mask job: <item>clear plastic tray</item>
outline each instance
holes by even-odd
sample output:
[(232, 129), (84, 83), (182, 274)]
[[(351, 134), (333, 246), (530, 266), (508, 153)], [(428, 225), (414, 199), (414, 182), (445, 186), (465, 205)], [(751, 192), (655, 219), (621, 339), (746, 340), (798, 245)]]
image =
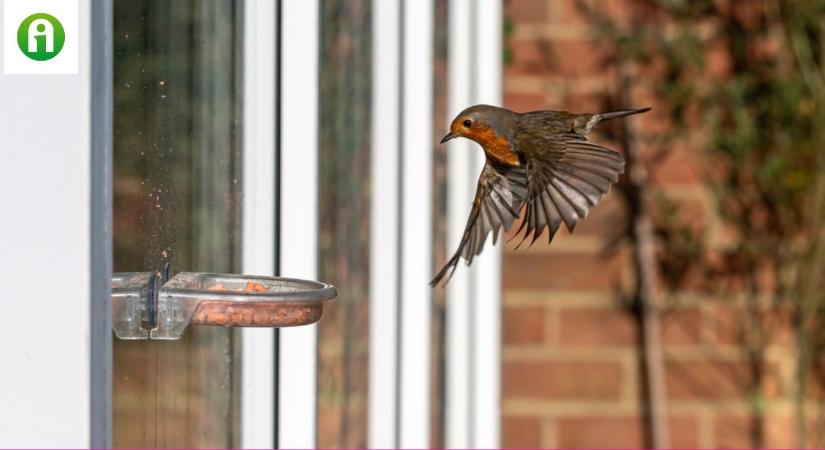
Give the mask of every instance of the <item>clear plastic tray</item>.
[(190, 324), (201, 325), (216, 325), (230, 327), (286, 327), (306, 325), (318, 321), (322, 315), (324, 302), (335, 298), (338, 293), (333, 286), (319, 282), (287, 278), (226, 274), (182, 272), (176, 275), (160, 287), (153, 287), (158, 277), (150, 273), (128, 273), (116, 274), (113, 278), (113, 329), (120, 339), (140, 339), (173, 340), (179, 339)]

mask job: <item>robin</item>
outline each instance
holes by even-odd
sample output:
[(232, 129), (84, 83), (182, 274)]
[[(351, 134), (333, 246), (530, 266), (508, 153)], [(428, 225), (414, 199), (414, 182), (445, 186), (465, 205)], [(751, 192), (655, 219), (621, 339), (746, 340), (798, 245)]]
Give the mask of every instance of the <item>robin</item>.
[(519, 245), (529, 238), (531, 246), (548, 228), (550, 243), (563, 222), (571, 232), (618, 179), (624, 168), (625, 162), (621, 154), (587, 141), (586, 136), (600, 122), (646, 112), (651, 108), (631, 109), (611, 112), (575, 114), (561, 111), (540, 111), (520, 113), (489, 105), (474, 105), (459, 113), (451, 123), (450, 131), (440, 142), (463, 136), (480, 144), (486, 155), (486, 163), (479, 178), (469, 218), (457, 250), (429, 284), (434, 286), (451, 277), (462, 257), (469, 266), (475, 256), (481, 253), (488, 234), (492, 232), (494, 246), (500, 230), (509, 231), (522, 209), (526, 208), (524, 218), (514, 237), (523, 232)]

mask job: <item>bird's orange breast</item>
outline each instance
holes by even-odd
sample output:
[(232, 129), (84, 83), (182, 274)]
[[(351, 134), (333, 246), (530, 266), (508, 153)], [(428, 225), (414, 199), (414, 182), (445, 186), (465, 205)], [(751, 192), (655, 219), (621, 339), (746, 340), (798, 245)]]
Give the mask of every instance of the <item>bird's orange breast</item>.
[(504, 164), (517, 167), (520, 163), (518, 156), (510, 144), (509, 140), (496, 134), (492, 129), (489, 128), (476, 132), (476, 139), (482, 146), (487, 156), (500, 164)]

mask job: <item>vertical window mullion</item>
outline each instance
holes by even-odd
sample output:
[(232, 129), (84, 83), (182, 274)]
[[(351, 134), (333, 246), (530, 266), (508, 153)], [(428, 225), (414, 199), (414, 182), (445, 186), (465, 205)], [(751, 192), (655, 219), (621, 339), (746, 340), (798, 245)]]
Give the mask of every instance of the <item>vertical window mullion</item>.
[(91, 413), (90, 448), (108, 448), (112, 446), (112, 331), (111, 289), (113, 249), (112, 238), (113, 199), (112, 194), (113, 96), (113, 5), (111, 0), (103, 0), (91, 4), (91, 85), (96, 87), (91, 95), (91, 246), (91, 341), (90, 346), (91, 368)]
[[(276, 196), (276, 97), (276, 43), (277, 23), (275, 2), (267, 0), (246, 0), (244, 4), (243, 45), (243, 167), (242, 270), (244, 274), (263, 275), (275, 275), (275, 249), (276, 229), (275, 218)], [(241, 405), (241, 445), (246, 448), (272, 448), (275, 444), (275, 330), (265, 328), (245, 328), (240, 331), (242, 338)]]
[[(318, 95), (319, 5), (317, 0), (304, 1), (288, 0), (282, 3), (281, 60), (280, 189), (280, 272), (282, 276), (316, 280), (318, 273)], [(279, 333), (278, 372), (278, 445), (284, 448), (312, 448), (316, 447), (317, 383), (317, 325), (281, 329)]]
[[(446, 313), (447, 317), (446, 341), (448, 357), (446, 361), (446, 417), (445, 432), (446, 446), (453, 448), (471, 448), (471, 397), (470, 337), (471, 283), (471, 272), (462, 266), (454, 274), (447, 287)], [(452, 118), (472, 102), (472, 55), (471, 20), (472, 0), (452, 0), (449, 5), (448, 56), (449, 60), (448, 103), (448, 118)], [(448, 237), (447, 250), (448, 254), (457, 248), (461, 240), (472, 200), (476, 181), (472, 173), (474, 158), (479, 149), (467, 139), (453, 139), (448, 144), (448, 205)]]
[[(473, 400), (472, 411), (472, 440), (468, 445), (478, 448), (497, 448), (500, 443), (501, 304), (501, 262), (504, 239), (498, 248), (490, 247), (474, 262), (473, 282), (472, 315), (469, 320), (472, 325), (470, 340), (472, 347), (472, 366), (470, 370), (473, 377), (471, 396)], [(475, 77), (474, 88), (474, 103), (502, 105), (502, 3), (497, 0), (478, 0), (474, 5), (475, 10), (473, 19), (475, 23), (472, 38), (475, 48), (475, 60), (472, 72)], [(475, 173), (479, 172), (484, 163), (484, 156), (480, 151), (476, 153)]]
[(402, 3), (402, 94), (401, 117), (402, 147), (401, 164), (402, 234), (400, 238), (402, 257), (401, 261), (400, 362), (400, 424), (398, 444), (403, 448), (423, 448), (429, 446), (431, 325), (431, 290), (428, 283), (432, 275), (432, 138), (433, 29), (434, 21), (433, 0), (407, 0)]
[(400, 111), (400, 0), (373, 0), (372, 22), (373, 44), (372, 75), (371, 209), (370, 230), (370, 304), (369, 403), (368, 443), (371, 448), (388, 448), (397, 446), (398, 401), (399, 375), (397, 370), (399, 313), (398, 308), (400, 257), (399, 215)]
[[(449, 357), (447, 361), (447, 385), (446, 444), (450, 447), (495, 447), (499, 446), (500, 394), (501, 247), (492, 247), (489, 237), (484, 252), (476, 258), (470, 270), (459, 268), (448, 286), (447, 313), (448, 318), (447, 341)], [(483, 0), (476, 1), (452, 0), (450, 6), (449, 54), (450, 82), (449, 114), (456, 114), (471, 104), (501, 105), (501, 6), (497, 1)], [(485, 162), (485, 154), (475, 145), (463, 140), (453, 140), (450, 144), (448, 159), (448, 204), (449, 250), (456, 248), (463, 231), (474, 193), (477, 178)]]

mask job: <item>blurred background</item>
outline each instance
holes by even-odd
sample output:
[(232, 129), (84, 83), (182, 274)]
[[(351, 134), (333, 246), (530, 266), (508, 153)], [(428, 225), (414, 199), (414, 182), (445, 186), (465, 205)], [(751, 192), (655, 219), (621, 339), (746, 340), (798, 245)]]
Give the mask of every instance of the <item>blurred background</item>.
[[(825, 154), (820, 146), (825, 89), (823, 26), (825, 3), (814, 1), (639, 1), (513, 0), (504, 2), (503, 106), (520, 112), (552, 108), (584, 113), (649, 105), (654, 111), (627, 121), (604, 124), (594, 139), (622, 152), (630, 159), (627, 175), (571, 236), (562, 231), (550, 247), (539, 242), (527, 251), (505, 246), (503, 264), (502, 445), (528, 447), (634, 447), (658, 444), (680, 447), (776, 447), (825, 445), (822, 422), (824, 261)], [(322, 355), (321, 418), (320, 441), (329, 445), (364, 445), (365, 356), (347, 348), (367, 349), (365, 329), (353, 324), (368, 320), (362, 308), (345, 306), (365, 297), (366, 224), (343, 212), (324, 224), (324, 276), (348, 292), (322, 326)], [(360, 24), (368, 19), (364, 4), (325, 2), (325, 17), (336, 23), (323, 42), (333, 62), (325, 66), (323, 103), (326, 123), (342, 123), (323, 142), (326, 212), (367, 206), (365, 189), (349, 152), (366, 158), (369, 146), (364, 128), (347, 146), (340, 138), (359, 128), (334, 105), (358, 105), (355, 72), (369, 52)], [(444, 36), (435, 40), (435, 136), (440, 136), (456, 111), (445, 111), (447, 59)], [(436, 265), (453, 249), (444, 249), (436, 200)], [(436, 2), (436, 37), (446, 24), (447, 2)], [(443, 152), (435, 150), (435, 186), (444, 184)], [(442, 329), (435, 327), (433, 352), (435, 371), (444, 364), (438, 357)], [(441, 323), (444, 306), (437, 290), (434, 323)], [(650, 410), (666, 411), (667, 420), (652, 420)], [(432, 404), (443, 401), (436, 386)]]
[[(535, 246), (528, 252), (504, 250), (503, 437), (504, 445), (549, 446), (803, 447), (825, 445), (822, 420), (824, 263), (825, 153), (822, 148), (823, 73), (823, 1), (506, 1), (505, 106), (518, 110), (558, 108), (587, 112), (648, 105), (653, 112), (602, 128), (601, 140), (624, 152), (630, 163), (625, 178), (572, 236), (561, 236), (551, 247)], [(650, 411), (664, 411), (668, 420), (655, 420)]]
[[(542, 109), (595, 112), (632, 107), (653, 107), (651, 113), (601, 125), (591, 139), (623, 153), (629, 162), (623, 178), (571, 235), (562, 230), (550, 247), (542, 242), (516, 252), (514, 243), (486, 248), (485, 253), (501, 252), (501, 340), (500, 351), (500, 440), (507, 447), (825, 447), (825, 151), (825, 2), (817, 0), (507, 0), (501, 5), (500, 45), (472, 48), (501, 62), (502, 106), (521, 112)], [(239, 271), (240, 134), (240, 3), (216, 0), (196, 2), (115, 1), (115, 271), (154, 270), (168, 261), (182, 270)], [(320, 1), (319, 96), (319, 279), (336, 285), (340, 294), (318, 326), (317, 444), (322, 447), (366, 447), (369, 442), (370, 355), (371, 303), (371, 234), (374, 79), (374, 3), (367, 0)], [(243, 339), (228, 329), (191, 330), (180, 344), (115, 343), (115, 445), (156, 445), (161, 434), (168, 445), (228, 446), (238, 444), (237, 355)], [(448, 242), (449, 178), (447, 148), (436, 144), (459, 109), (450, 106), (450, 74), (463, 69), (450, 66), (450, 0), (434, 0), (432, 12), (432, 120), (415, 124), (430, 141), (431, 166), (423, 169), (432, 176), (431, 273), (454, 251)], [(447, 366), (458, 357), (448, 346), (447, 290), (435, 288), (431, 293), (427, 349), (429, 444), (447, 446)], [(137, 400), (152, 391), (162, 402), (149, 412)], [(168, 382), (186, 389), (163, 388)]]

